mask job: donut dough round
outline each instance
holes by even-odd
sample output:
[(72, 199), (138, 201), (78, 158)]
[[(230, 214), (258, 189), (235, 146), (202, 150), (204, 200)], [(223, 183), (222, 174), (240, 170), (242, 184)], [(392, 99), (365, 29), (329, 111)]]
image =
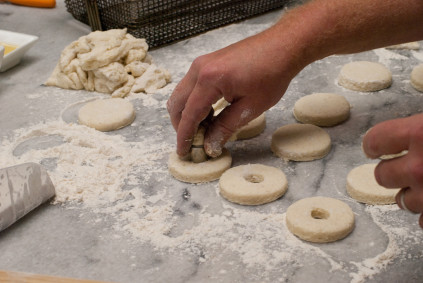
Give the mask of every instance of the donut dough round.
[(222, 174), (231, 167), (232, 159), (230, 152), (224, 148), (222, 153), (219, 157), (207, 160), (207, 161), (199, 163), (195, 163), (191, 161), (187, 160), (181, 160), (176, 152), (172, 152), (169, 157), (168, 164), (169, 170), (173, 177), (181, 181), (189, 183), (198, 183), (207, 182), (219, 179)]
[(411, 85), (417, 90), (421, 92), (423, 92), (423, 64), (421, 64), (413, 68), (411, 75)]
[(293, 114), (297, 121), (307, 124), (313, 124), (317, 126), (333, 126), (341, 123), (347, 119), (350, 114), (350, 104), (343, 96), (332, 93), (314, 93), (301, 98), (294, 104)]
[(324, 130), (317, 126), (309, 124), (290, 124), (279, 128), (272, 134), (271, 149), (275, 155), (287, 160), (300, 161), (309, 161), (322, 158), (328, 154), (331, 148), (331, 140), (329, 134)]
[(351, 197), (360, 202), (368, 204), (380, 205), (385, 204), (391, 204), (395, 203), (395, 197), (400, 189), (388, 189), (383, 187), (378, 184), (375, 178), (374, 173), (375, 168), (378, 164), (365, 164), (352, 169), (349, 173), (347, 177), (347, 192)]
[(265, 115), (264, 113), (259, 116), (251, 121), (246, 125), (242, 127), (237, 131), (236, 131), (230, 139), (232, 141), (238, 140), (249, 139), (257, 136), (263, 132), (266, 126), (266, 120)]
[(122, 128), (132, 123), (135, 118), (135, 112), (132, 103), (122, 98), (112, 98), (108, 99), (99, 99), (89, 102), (82, 107), (80, 109), (78, 113), (78, 122), (82, 124), (100, 131), (110, 131)]
[(364, 61), (357, 61), (346, 64), (342, 68), (338, 80), (338, 84), (350, 90), (367, 92), (376, 91), (389, 87), (392, 83), (392, 76), (390, 70), (383, 65), (379, 63)]
[(306, 241), (318, 243), (323, 243), (337, 241), (347, 236), (354, 228), (354, 215), (350, 207), (342, 201), (336, 199), (325, 197), (312, 197), (308, 198), (302, 199), (288, 207), (286, 214), (286, 223), (289, 230), (298, 237)]
[(219, 181), (220, 194), (226, 199), (232, 202), (244, 205), (258, 205), (271, 202), (282, 196), (287, 191), (288, 183), (285, 174), (280, 169), (273, 167), (260, 164), (249, 164), (231, 168), (224, 172)]

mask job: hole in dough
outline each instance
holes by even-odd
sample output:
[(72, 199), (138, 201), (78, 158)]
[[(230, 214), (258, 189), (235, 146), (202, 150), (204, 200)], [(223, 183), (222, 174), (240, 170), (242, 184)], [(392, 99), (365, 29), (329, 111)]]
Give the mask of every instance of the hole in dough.
[(317, 219), (328, 219), (329, 217), (329, 212), (323, 209), (319, 208), (316, 208), (312, 210), (311, 213), (312, 218)]
[(249, 175), (245, 175), (244, 178), (247, 182), (254, 183), (260, 183), (264, 181), (264, 177), (262, 175), (258, 174), (247, 174)]

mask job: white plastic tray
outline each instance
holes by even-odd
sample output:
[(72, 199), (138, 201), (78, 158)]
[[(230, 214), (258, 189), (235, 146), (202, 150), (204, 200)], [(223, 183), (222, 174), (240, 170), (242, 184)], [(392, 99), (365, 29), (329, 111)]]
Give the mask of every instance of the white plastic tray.
[(37, 36), (20, 33), (13, 32), (4, 30), (0, 30), (0, 42), (2, 42), (13, 45), (18, 46), (16, 49), (6, 55), (4, 55), (1, 64), (0, 68), (0, 72), (3, 72), (11, 68), (19, 63), (24, 55), (35, 43), (38, 39)]

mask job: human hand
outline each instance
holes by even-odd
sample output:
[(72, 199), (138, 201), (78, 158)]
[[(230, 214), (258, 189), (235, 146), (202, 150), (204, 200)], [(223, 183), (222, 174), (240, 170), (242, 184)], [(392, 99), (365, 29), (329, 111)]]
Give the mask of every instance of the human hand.
[(389, 188), (404, 188), (396, 195), (396, 201), (400, 208), (408, 210), (412, 212), (420, 214), (419, 224), (423, 229), (423, 114), (419, 114), (405, 118), (391, 120), (380, 123), (370, 129), (363, 139), (363, 149), (367, 156), (371, 158), (377, 158), (383, 155), (390, 154), (395, 154), (407, 150), (409, 151), (406, 155), (393, 159), (381, 161), (375, 169), (375, 178), (380, 185)]
[(191, 142), (200, 122), (206, 118), (213, 104), (222, 97), (231, 104), (222, 111), (209, 125), (206, 132), (204, 145), (207, 155), (214, 157), (220, 155), (223, 146), (236, 130), (255, 118), (278, 102), (284, 93), (289, 83), (300, 69), (291, 64), (295, 56), (281, 52), (281, 44), (272, 44), (270, 36), (265, 32), (212, 53), (198, 57), (192, 64), (187, 74), (176, 87), (167, 104), (168, 109), (173, 126), (177, 132), (177, 154), (184, 157), (189, 151)]

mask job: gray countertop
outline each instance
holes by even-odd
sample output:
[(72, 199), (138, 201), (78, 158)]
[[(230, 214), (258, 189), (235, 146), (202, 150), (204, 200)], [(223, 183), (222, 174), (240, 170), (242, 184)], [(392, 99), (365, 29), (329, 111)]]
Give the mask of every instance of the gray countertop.
[[(63, 1), (58, 1), (56, 9), (39, 9), (0, 3), (0, 28), (39, 36), (39, 40), (16, 67), (0, 74), (0, 166), (4, 167), (29, 161), (39, 162), (47, 168), (57, 189), (58, 199), (53, 203), (43, 205), (0, 234), (0, 269), (69, 277), (119, 282), (396, 282), (419, 282), (423, 276), (422, 262), (423, 234), (417, 223), (419, 217), (399, 210), (396, 205), (380, 206), (366, 206), (349, 198), (345, 189), (347, 173), (356, 166), (370, 162), (361, 151), (361, 139), (366, 130), (381, 121), (422, 112), (422, 94), (410, 87), (409, 76), (413, 67), (423, 60), (423, 51), (381, 49), (352, 55), (333, 56), (314, 63), (303, 70), (294, 80), (281, 101), (266, 113), (267, 125), (262, 135), (249, 140), (228, 143), (233, 158), (233, 166), (251, 163), (260, 163), (281, 168), (287, 176), (289, 189), (281, 199), (266, 205), (250, 207), (233, 204), (220, 197), (217, 188), (217, 181), (195, 185), (178, 182), (167, 172), (167, 157), (175, 147), (175, 136), (165, 106), (166, 101), (176, 83), (183, 77), (193, 59), (263, 30), (279, 18), (280, 10), (239, 23), (227, 26), (150, 52), (156, 64), (169, 70), (174, 81), (154, 95), (135, 94), (128, 97), (135, 107), (137, 118), (131, 126), (105, 134), (77, 125), (75, 112), (86, 100), (107, 95), (82, 91), (65, 90), (42, 85), (53, 70), (63, 48), (90, 30), (67, 13)], [(333, 147), (329, 155), (320, 160), (309, 162), (286, 162), (274, 156), (270, 150), (271, 135), (279, 126), (296, 122), (292, 115), (292, 108), (297, 98), (315, 92), (335, 92), (345, 96), (352, 106), (350, 119), (343, 124), (326, 129), (331, 136)], [(346, 202), (356, 215), (355, 230), (343, 240), (327, 244), (309, 244), (290, 234), (285, 225), (285, 211), (294, 201), (315, 195), (332, 197)], [(347, 90), (337, 85), (336, 79), (342, 65), (355, 60), (368, 60), (384, 63), (393, 73), (393, 85), (388, 89), (372, 93), (360, 93)]]

